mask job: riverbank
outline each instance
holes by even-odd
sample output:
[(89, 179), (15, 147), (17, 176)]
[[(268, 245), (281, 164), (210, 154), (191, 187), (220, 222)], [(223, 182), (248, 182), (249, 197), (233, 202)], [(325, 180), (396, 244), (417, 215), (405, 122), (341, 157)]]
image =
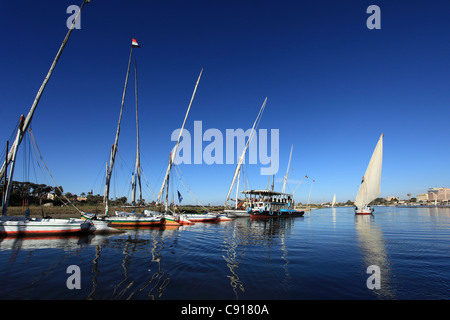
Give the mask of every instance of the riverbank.
[[(29, 206), (30, 212), (30, 217), (35, 218), (41, 218), (44, 216), (49, 216), (53, 218), (80, 218), (80, 211), (91, 213), (102, 214), (104, 213), (104, 208), (102, 204), (93, 205), (89, 204), (80, 204), (75, 208), (72, 206), (51, 206), (47, 207), (43, 206)], [(177, 212), (181, 212), (185, 211), (191, 213), (203, 213), (207, 210), (209, 212), (219, 212), (223, 211), (223, 207), (219, 206), (209, 207), (204, 208), (196, 206), (183, 206), (178, 208)], [(20, 206), (12, 206), (8, 208), (8, 216), (23, 216), (25, 209)], [(131, 208), (115, 207), (111, 207), (111, 211), (117, 210), (131, 212)], [(135, 209), (137, 213), (143, 213), (144, 208)], [(148, 207), (144, 209), (156, 210), (156, 209)]]

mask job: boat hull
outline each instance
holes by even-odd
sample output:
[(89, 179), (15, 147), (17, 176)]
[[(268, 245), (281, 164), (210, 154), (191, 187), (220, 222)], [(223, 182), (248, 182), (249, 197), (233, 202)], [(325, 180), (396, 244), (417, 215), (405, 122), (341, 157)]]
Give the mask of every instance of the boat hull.
[(126, 227), (130, 226), (135, 227), (141, 227), (162, 226), (165, 222), (164, 218), (148, 217), (132, 216), (128, 216), (130, 217), (105, 217), (105, 221), (107, 221), (110, 226), (115, 227), (119, 227), (121, 226)]
[(185, 216), (189, 221), (198, 222), (218, 222), (219, 220), (218, 215), (216, 214), (212, 214), (207, 213), (203, 214), (185, 214)]
[(283, 210), (273, 211), (250, 211), (249, 214), (251, 218), (273, 218), (282, 217), (280, 218), (287, 217), (301, 217), (304, 215), (304, 211), (293, 210), (285, 209), (281, 209)]
[(91, 225), (90, 222), (77, 220), (78, 219), (31, 219), (8, 217), (0, 220), (0, 235), (5, 236), (28, 236), (51, 235), (57, 235), (78, 234), (88, 232)]
[(355, 215), (372, 215), (372, 214), (374, 210), (370, 208), (364, 208), (362, 209), (355, 209)]
[(248, 217), (250, 216), (248, 212), (245, 210), (240, 210), (228, 209), (223, 212), (229, 217), (237, 218), (242, 217)]
[(166, 215), (164, 216), (165, 222), (164, 222), (166, 226), (171, 226), (186, 225), (190, 225), (194, 224), (194, 222), (189, 220), (188, 218), (183, 215), (179, 215), (177, 214), (175, 215)]

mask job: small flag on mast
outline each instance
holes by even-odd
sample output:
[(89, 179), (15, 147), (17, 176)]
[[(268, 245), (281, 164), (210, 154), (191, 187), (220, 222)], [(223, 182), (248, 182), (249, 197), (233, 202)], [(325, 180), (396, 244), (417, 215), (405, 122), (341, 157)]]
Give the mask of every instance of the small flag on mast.
[(136, 39), (132, 39), (132, 47), (140, 47)]
[(180, 204), (183, 199), (179, 191), (177, 189), (179, 202)]

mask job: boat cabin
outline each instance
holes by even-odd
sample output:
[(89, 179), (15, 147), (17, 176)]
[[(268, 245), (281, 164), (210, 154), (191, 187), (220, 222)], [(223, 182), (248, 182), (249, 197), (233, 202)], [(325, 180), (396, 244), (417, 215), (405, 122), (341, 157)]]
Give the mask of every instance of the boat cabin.
[(243, 192), (248, 198), (249, 208), (255, 209), (259, 209), (261, 208), (265, 211), (277, 211), (281, 209), (294, 209), (294, 201), (291, 194), (287, 193), (283, 193), (270, 190), (248, 190)]

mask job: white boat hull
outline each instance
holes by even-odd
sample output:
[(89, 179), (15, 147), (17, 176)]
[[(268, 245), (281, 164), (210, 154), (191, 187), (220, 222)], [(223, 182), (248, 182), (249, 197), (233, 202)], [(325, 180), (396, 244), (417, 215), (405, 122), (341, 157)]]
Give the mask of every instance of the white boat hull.
[(360, 208), (355, 208), (355, 214), (358, 215), (368, 215), (372, 214), (374, 210), (371, 208), (363, 207), (365, 208), (359, 209)]
[(218, 215), (216, 214), (206, 213), (204, 214), (187, 214), (183, 215), (190, 221), (197, 222), (218, 222), (219, 220)]
[(78, 219), (28, 219), (20, 217), (2, 217), (0, 220), (0, 234), (4, 236), (18, 236), (41, 235), (51, 235), (74, 234), (88, 232), (90, 226), (89, 222)]
[(223, 212), (229, 217), (237, 218), (238, 217), (248, 217), (250, 216), (247, 210), (240, 210), (228, 209)]

